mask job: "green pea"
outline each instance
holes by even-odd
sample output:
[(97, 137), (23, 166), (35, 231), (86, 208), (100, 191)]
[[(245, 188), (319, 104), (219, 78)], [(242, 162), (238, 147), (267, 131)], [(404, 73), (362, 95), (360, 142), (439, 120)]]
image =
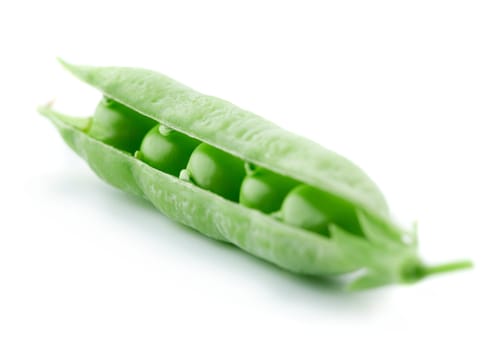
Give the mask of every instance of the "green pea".
[(328, 236), (329, 236), (328, 224), (332, 222), (349, 232), (362, 236), (362, 233), (355, 210), (347, 201), (310, 186), (306, 185), (300, 185), (291, 191), (287, 196), (282, 206), (281, 212), (282, 218), (286, 223)]
[(138, 150), (144, 136), (157, 122), (109, 98), (104, 97), (99, 103), (95, 111), (94, 117), (89, 131), (89, 135), (103, 142), (125, 151), (132, 153)]
[(194, 183), (203, 188), (220, 195), (223, 197), (238, 202), (241, 183), (245, 175), (245, 170), (243, 161), (225, 152), (202, 142), (194, 151), (191, 156), (187, 167), (188, 175)]
[[(52, 110), (49, 104), (38, 109), (52, 121), (67, 144), (86, 161), (98, 176), (113, 186), (148, 199), (164, 214), (212, 238), (232, 243), (246, 251), (292, 272), (323, 276), (358, 272), (347, 288), (362, 289), (393, 283), (416, 281), (432, 274), (470, 267), (471, 262), (463, 261), (426, 267), (418, 258), (416, 233), (399, 227), (390, 216), (387, 204), (379, 188), (361, 169), (347, 159), (311, 141), (290, 133), (252, 113), (221, 99), (201, 94), (163, 75), (147, 70), (134, 68), (77, 66), (61, 62), (69, 71), (113, 99), (105, 99), (98, 105), (94, 119), (73, 118)], [(142, 140), (143, 136), (156, 124), (145, 115), (179, 132), (164, 133), (163, 128), (155, 128)], [(264, 170), (250, 171), (245, 180), (244, 160), (263, 166)], [(174, 174), (188, 160), (179, 178), (147, 166), (145, 161)], [(280, 210), (270, 216), (248, 207), (267, 212), (279, 207), (282, 201)], [(289, 176), (295, 176), (302, 184), (289, 184)], [(184, 135), (192, 135), (203, 142), (196, 146), (197, 142)], [(129, 154), (139, 149), (137, 158)], [(114, 101), (123, 101), (129, 108)], [(239, 198), (242, 204), (233, 203)]]
[(292, 179), (275, 173), (259, 167), (258, 169), (251, 171), (245, 178), (241, 186), (239, 201), (242, 204), (248, 207), (256, 209), (266, 213), (270, 213), (279, 210), (284, 199), (290, 190), (298, 184), (298, 182)]
[(165, 127), (161, 125), (155, 125), (144, 137), (137, 157), (144, 161), (148, 164), (157, 169), (175, 176), (179, 175), (181, 170), (185, 168), (193, 151), (201, 142), (177, 131)]

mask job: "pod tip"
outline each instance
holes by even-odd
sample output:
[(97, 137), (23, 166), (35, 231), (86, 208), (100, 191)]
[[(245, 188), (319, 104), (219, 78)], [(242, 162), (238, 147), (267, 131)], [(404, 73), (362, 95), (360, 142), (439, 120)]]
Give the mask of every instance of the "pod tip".
[(37, 109), (37, 111), (41, 114), (45, 116), (47, 116), (48, 111), (51, 111), (56, 99), (54, 98), (52, 99), (46, 103), (38, 106)]
[(75, 69), (75, 65), (72, 64), (60, 57), (56, 57), (56, 60), (66, 69), (70, 71), (73, 71)]
[(62, 58), (58, 56), (57, 58), (56, 56), (56, 60), (62, 65), (65, 66), (69, 65), (68, 62), (67, 62)]

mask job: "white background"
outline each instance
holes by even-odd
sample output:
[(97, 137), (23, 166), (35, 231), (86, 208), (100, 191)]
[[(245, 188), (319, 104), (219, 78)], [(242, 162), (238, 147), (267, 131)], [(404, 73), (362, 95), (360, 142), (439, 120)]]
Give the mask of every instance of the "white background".
[[(179, 349), (183, 348), (276, 349), (503, 349), (502, 212), (503, 13), (500, 1), (434, 1), (284, 1), (198, 1), (138, 2), (4, 1), (0, 6), (0, 100), (2, 105), (0, 259), (0, 349)], [(49, 122), (35, 113), (36, 106), (56, 97), (58, 109), (80, 115), (90, 115), (100, 95), (65, 72), (55, 61), (56, 55), (81, 64), (140, 66), (160, 71), (200, 91), (222, 97), (343, 154), (362, 166), (383, 189), (395, 213), (404, 222), (419, 221), (422, 254), (429, 263), (469, 257), (477, 264), (474, 270), (433, 278), (412, 286), (391, 287), (347, 295), (329, 285), (291, 275), (229, 246), (208, 239), (165, 218), (144, 201), (119, 192), (100, 181), (65, 145)]]

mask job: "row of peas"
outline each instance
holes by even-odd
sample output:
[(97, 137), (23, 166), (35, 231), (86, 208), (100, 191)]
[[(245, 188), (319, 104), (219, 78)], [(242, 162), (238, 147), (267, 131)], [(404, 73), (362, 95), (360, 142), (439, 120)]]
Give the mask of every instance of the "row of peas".
[(89, 135), (122, 150), (129, 152), (156, 169), (191, 182), (198, 186), (244, 206), (270, 214), (288, 224), (327, 236), (329, 236), (328, 225), (334, 223), (351, 233), (363, 235), (353, 207), (346, 201), (318, 189), (260, 167), (256, 167), (226, 152), (157, 123), (151, 119), (142, 115), (115, 101), (105, 97), (97, 106)]

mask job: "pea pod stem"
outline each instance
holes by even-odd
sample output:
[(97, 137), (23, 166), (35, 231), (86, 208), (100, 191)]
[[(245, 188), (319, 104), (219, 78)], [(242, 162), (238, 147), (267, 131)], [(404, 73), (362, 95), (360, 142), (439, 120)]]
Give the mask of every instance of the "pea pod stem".
[(400, 280), (405, 283), (411, 283), (416, 282), (432, 275), (445, 273), (449, 273), (454, 271), (468, 269), (473, 267), (473, 263), (468, 260), (463, 260), (457, 261), (434, 265), (428, 265), (416, 260), (412, 260), (403, 264), (400, 274)]
[(473, 262), (466, 260), (458, 261), (428, 266), (429, 265), (422, 266), (421, 270), (423, 278), (431, 275), (450, 272), (460, 270), (473, 268)]

